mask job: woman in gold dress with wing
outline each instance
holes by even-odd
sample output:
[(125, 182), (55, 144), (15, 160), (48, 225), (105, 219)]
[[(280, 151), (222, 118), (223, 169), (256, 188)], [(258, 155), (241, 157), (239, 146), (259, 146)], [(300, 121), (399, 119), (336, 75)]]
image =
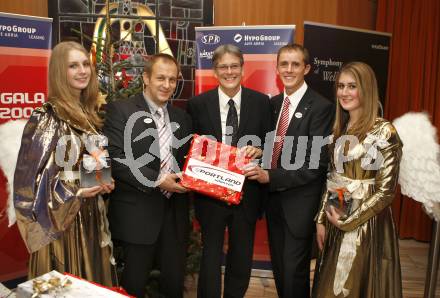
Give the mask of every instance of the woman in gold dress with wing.
[(73, 42), (62, 42), (53, 49), (49, 64), (48, 102), (35, 110), (24, 129), (14, 180), (14, 204), (16, 211), (19, 230), (30, 253), (29, 270), (29, 278), (33, 278), (53, 270), (70, 273), (107, 286), (113, 285), (116, 277), (110, 248), (111, 244), (104, 204), (100, 195), (111, 191), (114, 187), (114, 183), (105, 183), (93, 187), (81, 188), (79, 181), (79, 167), (84, 153), (101, 153), (100, 149), (87, 141), (102, 140), (97, 131), (103, 123), (97, 114), (98, 88), (96, 74), (90, 62), (89, 55), (80, 44)]
[(317, 240), (321, 253), (317, 263), (312, 297), (401, 297), (401, 275), (397, 235), (393, 220), (391, 206), (395, 193), (398, 177), (402, 145), (398, 135), (391, 123), (377, 116), (379, 99), (376, 78), (371, 68), (363, 62), (352, 62), (342, 67), (336, 81), (337, 108), (333, 134), (334, 138), (330, 149), (332, 161), (327, 186), (316, 221), (317, 231)]

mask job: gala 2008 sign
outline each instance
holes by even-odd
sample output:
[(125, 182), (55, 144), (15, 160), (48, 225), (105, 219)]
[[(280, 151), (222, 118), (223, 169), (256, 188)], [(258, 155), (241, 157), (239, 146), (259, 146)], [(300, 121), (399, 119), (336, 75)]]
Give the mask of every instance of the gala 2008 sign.
[[(29, 118), (34, 108), (40, 106), (46, 101), (47, 79), (47, 68), (50, 52), (52, 25), (52, 19), (11, 14), (0, 13), (0, 125), (13, 120)], [(0, 169), (0, 282), (27, 275), (27, 265), (28, 255), (16, 225), (8, 227), (9, 223), (6, 209), (8, 195), (4, 173)], [(15, 163), (15, 160), (6, 160), (6, 163)], [(5, 137), (0, 135), (0, 139), (4, 142)], [(7, 159), (9, 156), (1, 156)]]

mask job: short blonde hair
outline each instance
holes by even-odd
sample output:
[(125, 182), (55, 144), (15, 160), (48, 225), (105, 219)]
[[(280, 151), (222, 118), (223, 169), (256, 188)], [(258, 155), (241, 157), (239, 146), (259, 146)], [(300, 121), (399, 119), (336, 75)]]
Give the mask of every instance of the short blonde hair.
[(242, 51), (237, 46), (230, 44), (225, 44), (218, 47), (214, 50), (212, 61), (212, 66), (214, 69), (217, 65), (219, 59), (220, 60), (224, 55), (229, 53), (230, 54), (237, 57), (240, 61), (240, 65), (243, 66), (244, 62), (244, 59)]
[(172, 56), (168, 54), (164, 53), (159, 53), (149, 57), (145, 62), (144, 67), (144, 72), (149, 77), (147, 78), (151, 78), (153, 67), (158, 61), (163, 61), (175, 64), (177, 69), (177, 76), (179, 76), (180, 72), (180, 66), (177, 60)]
[(277, 53), (277, 66), (278, 64), (281, 53), (288, 52), (297, 51), (303, 54), (303, 61), (305, 65), (311, 64), (310, 63), (310, 56), (308, 50), (301, 45), (299, 44), (294, 44), (288, 44), (280, 48)]

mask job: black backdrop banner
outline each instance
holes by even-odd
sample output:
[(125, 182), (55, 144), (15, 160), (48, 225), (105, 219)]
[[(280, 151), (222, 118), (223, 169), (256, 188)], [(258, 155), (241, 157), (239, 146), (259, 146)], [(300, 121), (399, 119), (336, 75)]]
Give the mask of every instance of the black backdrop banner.
[(310, 63), (312, 68), (306, 79), (307, 83), (314, 89), (330, 100), (335, 100), (334, 87), (335, 78), (342, 64), (354, 61), (361, 61), (370, 65), (376, 74), (379, 89), (379, 93), (382, 105), (385, 101), (387, 82), (391, 34), (387, 33), (331, 25), (311, 22), (304, 22), (304, 45), (308, 50), (310, 54)]

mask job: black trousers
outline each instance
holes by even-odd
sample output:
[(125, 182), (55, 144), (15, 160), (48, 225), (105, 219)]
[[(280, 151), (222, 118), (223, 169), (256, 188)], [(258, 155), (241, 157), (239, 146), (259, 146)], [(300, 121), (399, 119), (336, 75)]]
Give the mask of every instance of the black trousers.
[(310, 297), (310, 262), (313, 237), (301, 238), (295, 237), (288, 228), (280, 202), (276, 198), (268, 203), (266, 213), (271, 260), (278, 296), (282, 298), (305, 298)]
[(201, 264), (198, 283), (198, 298), (217, 298), (221, 296), (221, 265), (225, 232), (227, 227), (228, 235), (228, 249), (226, 257), (226, 261), (224, 283), (224, 297), (235, 297), (239, 298), (244, 297), (249, 284), (251, 272), (255, 229), (255, 222), (249, 222), (245, 217), (242, 205), (234, 206), (225, 206), (221, 208), (216, 208), (215, 212), (210, 213), (209, 216), (205, 216), (205, 221), (200, 223), (201, 227), (203, 248)]
[(159, 291), (163, 296), (173, 298), (179, 298), (183, 297), (184, 276), (185, 266), (186, 244), (178, 240), (172, 208), (167, 208), (164, 219), (161, 231), (156, 242), (150, 245), (128, 243), (122, 242), (125, 264), (121, 279), (121, 286), (131, 295), (138, 297), (144, 298), (146, 293), (146, 285), (150, 272), (156, 264), (160, 270)]

